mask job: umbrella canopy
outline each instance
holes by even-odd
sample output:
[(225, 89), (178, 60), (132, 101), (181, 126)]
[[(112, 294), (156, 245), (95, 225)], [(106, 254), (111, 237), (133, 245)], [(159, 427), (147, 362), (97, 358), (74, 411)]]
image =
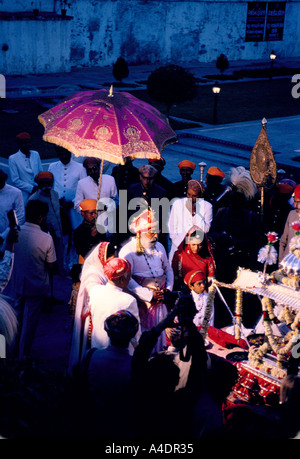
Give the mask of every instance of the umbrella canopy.
[(177, 136), (170, 126), (166, 117), (155, 108), (126, 92), (113, 93), (112, 86), (110, 90), (104, 89), (79, 92), (69, 97), (61, 103), (38, 116), (38, 120), (45, 126), (44, 140), (61, 146), (71, 151), (75, 156), (96, 157), (118, 164), (124, 164), (124, 157), (139, 158), (151, 158), (158, 159), (162, 150), (166, 145), (177, 141)]

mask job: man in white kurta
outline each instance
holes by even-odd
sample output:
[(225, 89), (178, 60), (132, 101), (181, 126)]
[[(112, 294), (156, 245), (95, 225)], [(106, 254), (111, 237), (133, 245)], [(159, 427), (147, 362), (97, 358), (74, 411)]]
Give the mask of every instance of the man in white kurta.
[[(73, 333), (72, 340), (69, 363), (69, 372), (81, 360), (88, 346), (90, 303), (89, 304), (90, 293), (93, 287), (97, 285), (106, 285), (108, 281), (107, 277), (104, 273), (103, 268), (104, 264), (112, 258), (116, 256), (116, 249), (113, 244), (106, 241), (102, 241), (96, 246), (85, 260), (80, 277), (80, 286), (77, 298), (74, 321)], [(129, 281), (127, 288), (136, 297), (138, 297), (145, 301), (151, 301), (153, 295), (152, 291), (139, 285), (132, 277)]]
[[(86, 170), (87, 176), (78, 182), (75, 196), (74, 201), (74, 207), (77, 212), (80, 212), (80, 203), (85, 199), (98, 199), (98, 182), (100, 174), (100, 161), (91, 162), (97, 158), (87, 158), (83, 163)], [(115, 180), (112, 176), (106, 174), (102, 174), (101, 180), (100, 195), (100, 200), (103, 198), (109, 198), (113, 199), (117, 204), (118, 200), (118, 193)]]
[(24, 132), (17, 136), (17, 141), (19, 148), (18, 152), (9, 156), (8, 161), (10, 183), (14, 186), (22, 191), (24, 203), (25, 207), (29, 197), (37, 187), (34, 178), (39, 172), (43, 170), (40, 156), (38, 152), (30, 149), (31, 145), (31, 138), (30, 134)]
[[(167, 308), (163, 301), (164, 290), (172, 291), (174, 280), (174, 274), (168, 259), (164, 246), (158, 240), (158, 222), (153, 220), (151, 213), (146, 208), (132, 223), (131, 228), (137, 235), (120, 249), (119, 256), (127, 259), (131, 265), (132, 278), (143, 287), (148, 289), (151, 296), (151, 301), (139, 301), (139, 307), (142, 332), (150, 329), (159, 323), (168, 313)], [(155, 351), (159, 351), (163, 349), (166, 343), (165, 333), (162, 333), (159, 338), (155, 347)]]
[(56, 256), (53, 239), (50, 234), (44, 232), (41, 228), (46, 218), (48, 210), (48, 205), (38, 200), (33, 200), (28, 202), (26, 209), (26, 222), (21, 228), (18, 242), (15, 247), (14, 265), (12, 275), (12, 284), (16, 297), (14, 308), (16, 313), (19, 324), (19, 358), (29, 355), (38, 323), (45, 299), (51, 296), (51, 289), (50, 274), (53, 270), (56, 260)]
[[(129, 312), (139, 320), (139, 313), (136, 299), (132, 296), (124, 291), (128, 284), (131, 274), (131, 268), (130, 264), (127, 260), (119, 258), (113, 258), (104, 265), (103, 270), (108, 279), (107, 285), (97, 285), (92, 288), (90, 294), (90, 300), (91, 318), (93, 326), (92, 328), (91, 343), (91, 348), (105, 349), (109, 344), (109, 338), (104, 328), (104, 323), (107, 317), (121, 310), (125, 310)], [(137, 340), (140, 334), (139, 331), (136, 337)]]
[(86, 177), (86, 171), (82, 164), (71, 159), (71, 152), (61, 147), (56, 147), (57, 154), (59, 158), (59, 161), (51, 163), (48, 169), (54, 176), (54, 189), (58, 194), (62, 206), (68, 213), (73, 230), (82, 222), (82, 217), (74, 209), (74, 200), (78, 183), (82, 179)]
[[(172, 243), (169, 255), (169, 260), (171, 264), (175, 252), (188, 233), (190, 229), (194, 226), (198, 227), (203, 233), (207, 233), (210, 228), (213, 216), (213, 208), (211, 204), (200, 197), (202, 192), (202, 189), (199, 182), (195, 180), (191, 180), (188, 185), (187, 197), (175, 200), (170, 211), (169, 224), (169, 233)], [(199, 186), (195, 183), (198, 182)]]
[(80, 203), (85, 199), (95, 199), (98, 201), (97, 205), (98, 215), (96, 223), (96, 226), (99, 232), (105, 232), (108, 238), (114, 231), (114, 217), (113, 219), (114, 212), (119, 203), (118, 191), (114, 177), (105, 174), (101, 174), (100, 195), (99, 192), (99, 185), (101, 161), (97, 158), (89, 157), (84, 160), (83, 165), (86, 169), (87, 177), (81, 179), (78, 183), (74, 200), (74, 209), (78, 212), (80, 212)]
[(22, 193), (19, 189), (10, 185), (6, 183), (7, 178), (7, 174), (0, 169), (0, 248), (2, 242), (1, 237), (4, 242), (6, 238), (9, 231), (9, 221), (7, 213), (11, 210), (15, 211), (18, 222), (19, 225), (23, 225), (25, 221), (25, 211)]

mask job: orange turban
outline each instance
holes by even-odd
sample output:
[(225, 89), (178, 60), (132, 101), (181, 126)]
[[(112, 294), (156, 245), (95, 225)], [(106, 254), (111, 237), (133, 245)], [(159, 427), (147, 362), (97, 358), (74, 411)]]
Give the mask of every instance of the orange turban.
[(131, 271), (131, 265), (129, 261), (123, 258), (113, 258), (104, 264), (103, 269), (104, 274), (106, 275), (109, 280), (116, 280), (121, 277), (126, 273)]
[(97, 200), (93, 199), (85, 199), (80, 203), (80, 207), (79, 205), (81, 211), (89, 211), (96, 210)]
[(205, 276), (203, 272), (201, 271), (193, 270), (195, 271), (190, 271), (185, 275), (184, 280), (185, 284), (189, 286), (189, 285), (198, 281), (203, 281), (205, 280)]
[(218, 167), (213, 166), (208, 169), (207, 174), (220, 177), (223, 178), (225, 177), (225, 173)]
[(193, 170), (195, 169), (196, 165), (196, 164), (191, 161), (187, 160), (185, 160), (181, 161), (178, 165), (178, 166), (181, 170), (182, 167), (187, 167)]
[(34, 177), (35, 182), (37, 182), (41, 180), (53, 180), (53, 174), (51, 172), (47, 171), (41, 171)]

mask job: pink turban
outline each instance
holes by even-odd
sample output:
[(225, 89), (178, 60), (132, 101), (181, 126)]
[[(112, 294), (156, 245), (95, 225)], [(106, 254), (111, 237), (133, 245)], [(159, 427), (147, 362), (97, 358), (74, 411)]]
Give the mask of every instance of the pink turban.
[(103, 271), (105, 275), (106, 275), (108, 279), (113, 281), (118, 279), (128, 272), (132, 271), (131, 270), (131, 265), (129, 261), (123, 258), (112, 258), (112, 259), (105, 263), (103, 267)]

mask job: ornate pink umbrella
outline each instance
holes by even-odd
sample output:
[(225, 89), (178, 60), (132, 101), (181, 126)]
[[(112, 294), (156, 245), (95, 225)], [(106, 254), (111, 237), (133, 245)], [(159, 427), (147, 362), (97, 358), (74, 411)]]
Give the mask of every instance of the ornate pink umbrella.
[(69, 150), (76, 156), (88, 156), (97, 157), (118, 164), (124, 164), (124, 157), (139, 158), (160, 158), (161, 152), (166, 145), (177, 141), (177, 136), (170, 126), (167, 118), (152, 106), (138, 99), (129, 93), (125, 92), (113, 93), (112, 86), (110, 90), (103, 89), (79, 92), (71, 96), (56, 106), (41, 114), (38, 118), (45, 128), (44, 140), (61, 146)]

